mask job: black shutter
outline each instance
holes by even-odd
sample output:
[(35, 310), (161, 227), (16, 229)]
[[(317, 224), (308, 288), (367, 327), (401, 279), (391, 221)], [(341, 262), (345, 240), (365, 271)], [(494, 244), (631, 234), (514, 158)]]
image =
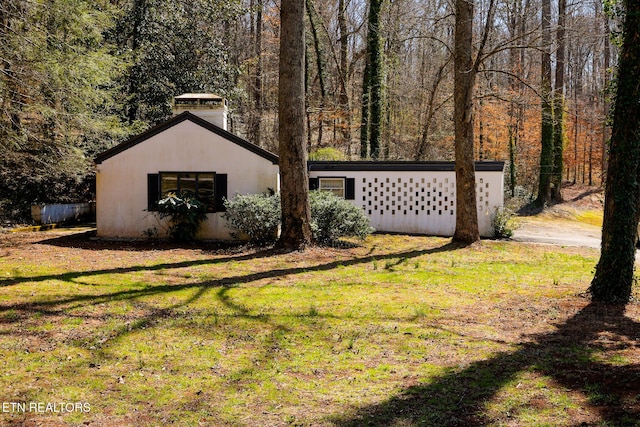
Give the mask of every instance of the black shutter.
[(157, 202), (159, 201), (160, 193), (160, 174), (147, 174), (148, 190), (148, 194), (147, 211), (157, 211)]
[(319, 179), (317, 178), (309, 178), (309, 190), (317, 190), (319, 187)]
[(350, 200), (354, 200), (355, 198), (355, 178), (345, 178), (345, 199)]
[(215, 212), (223, 212), (227, 210), (224, 205), (224, 201), (227, 197), (227, 174), (215, 174)]

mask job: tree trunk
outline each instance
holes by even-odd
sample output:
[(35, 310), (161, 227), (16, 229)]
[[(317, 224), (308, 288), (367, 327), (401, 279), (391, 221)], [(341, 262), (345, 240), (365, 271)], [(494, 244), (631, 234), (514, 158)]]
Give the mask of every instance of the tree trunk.
[(373, 159), (377, 159), (380, 154), (382, 115), (382, 51), (380, 30), (381, 22), (381, 12), (383, 0), (370, 0), (367, 33), (367, 59), (363, 87), (363, 95), (361, 137), (361, 157), (366, 157), (368, 147), (368, 155)]
[(262, 43), (263, 21), (262, 17), (263, 11), (263, 0), (256, 0), (255, 34), (254, 37), (254, 53), (256, 60), (256, 67), (253, 79), (252, 89), (253, 105), (253, 111), (250, 118), (250, 140), (256, 145), (261, 146), (262, 138), (261, 132), (263, 109), (263, 98), (262, 94), (263, 90), (262, 74), (263, 70)]
[(551, 186), (553, 171), (554, 150), (553, 133), (553, 109), (551, 93), (551, 59), (550, 50), (551, 40), (550, 17), (551, 13), (550, 0), (542, 0), (542, 43), (541, 76), (541, 90), (540, 88), (542, 107), (541, 132), (541, 144), (540, 165), (538, 194), (535, 204), (539, 206), (543, 206), (549, 203), (551, 199)]
[(310, 212), (308, 188), (307, 157), (307, 148), (305, 142), (305, 132), (304, 65), (305, 52), (304, 37), (304, 17), (305, 9), (304, 0), (283, 0), (281, 7), (281, 21), (278, 106), (279, 120), (279, 161), (281, 184), (282, 232), (277, 244), (278, 248), (299, 250), (311, 243)]
[(624, 25), (623, 42), (619, 60), (617, 93), (615, 102), (611, 141), (609, 151), (609, 164), (605, 192), (605, 206), (600, 259), (589, 290), (594, 301), (613, 303), (625, 303), (629, 301), (634, 280), (635, 248), (639, 215), (638, 202), (640, 198), (639, 172), (640, 152), (640, 87), (637, 80), (640, 73), (640, 3), (632, 0), (625, 0), (626, 17)]
[[(605, 183), (606, 172), (608, 167), (606, 147), (610, 137), (610, 129), (608, 125), (608, 119), (610, 111), (610, 102), (607, 96), (603, 96), (604, 113), (601, 153), (601, 185)], [(606, 13), (602, 13), (605, 33), (603, 58), (604, 62), (603, 66), (604, 70), (604, 88), (608, 88), (610, 77), (609, 70), (610, 64), (611, 52), (610, 31), (609, 18)]]
[(563, 161), (565, 120), (564, 113), (565, 100), (564, 99), (565, 38), (566, 6), (566, 0), (558, 0), (558, 25), (556, 33), (557, 50), (556, 57), (555, 83), (554, 94), (554, 124), (553, 149), (554, 153), (551, 198), (552, 202), (562, 202), (561, 190), (562, 184)]
[(318, 123), (317, 146), (322, 148), (323, 142), (324, 111), (326, 104), (325, 66), (324, 57), (324, 53), (321, 44), (317, 27), (317, 21), (319, 18), (315, 10), (312, 0), (306, 0), (307, 12), (311, 29), (311, 31), (316, 59), (316, 64), (318, 76), (318, 81), (320, 89), (320, 101), (318, 117)]
[(430, 89), (427, 106), (427, 110), (422, 129), (420, 141), (415, 154), (414, 160), (418, 161), (421, 160), (425, 160), (425, 156), (429, 142), (430, 131), (434, 116), (438, 110), (443, 104), (436, 106), (435, 104), (439, 86), (443, 79), (445, 67), (449, 64), (449, 59), (440, 65), (437, 71)]
[(455, 26), (454, 63), (454, 107), (456, 194), (456, 227), (452, 241), (464, 244), (470, 244), (479, 240), (476, 200), (475, 175), (473, 152), (473, 106), (472, 101), (476, 70), (472, 60), (472, 30), (474, 10), (473, 1), (465, 0), (456, 0)]
[(517, 125), (509, 125), (508, 129), (509, 147), (509, 188), (511, 197), (515, 197), (515, 190), (517, 182), (516, 167), (516, 158), (517, 136)]
[(349, 97), (347, 90), (348, 82), (348, 31), (346, 15), (346, 6), (344, 0), (339, 0), (338, 5), (338, 23), (340, 48), (339, 67), (340, 89), (339, 100), (341, 113), (340, 116), (340, 122), (343, 144), (347, 144), (347, 152), (350, 153), (351, 135), (351, 115)]
[(369, 155), (369, 149), (370, 105), (371, 84), (370, 73), (370, 64), (369, 55), (366, 55), (365, 61), (365, 65), (363, 73), (362, 95), (361, 112), (360, 135), (360, 157), (365, 160)]

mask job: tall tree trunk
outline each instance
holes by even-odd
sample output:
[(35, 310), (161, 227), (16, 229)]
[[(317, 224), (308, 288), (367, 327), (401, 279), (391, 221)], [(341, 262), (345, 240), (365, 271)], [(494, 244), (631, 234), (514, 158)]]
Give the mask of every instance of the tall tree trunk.
[(147, 18), (148, 8), (147, 0), (134, 0), (132, 7), (132, 31), (127, 41), (130, 45), (134, 60), (133, 66), (129, 72), (127, 89), (129, 97), (127, 108), (127, 118), (130, 124), (139, 119), (139, 114), (141, 106), (141, 96), (140, 94), (143, 83), (140, 71), (139, 59), (140, 55), (143, 27)]
[(615, 101), (611, 141), (609, 151), (609, 166), (606, 180), (604, 218), (602, 233), (601, 255), (589, 290), (594, 301), (613, 303), (625, 303), (629, 301), (634, 280), (635, 248), (639, 216), (640, 182), (640, 86), (637, 79), (640, 74), (640, 2), (633, 0), (625, 0), (625, 16), (623, 42), (619, 59), (617, 93)]
[(316, 59), (316, 64), (320, 89), (320, 103), (318, 117), (318, 128), (317, 143), (318, 147), (322, 147), (324, 118), (324, 113), (326, 102), (325, 68), (324, 55), (321, 45), (317, 24), (318, 17), (312, 0), (306, 0), (307, 12), (311, 29), (313, 43)]
[(370, 64), (369, 55), (366, 55), (365, 61), (365, 65), (363, 73), (362, 96), (361, 111), (360, 136), (360, 157), (364, 159), (368, 158), (370, 149), (369, 142), (370, 114), (371, 79), (370, 74)]
[(382, 72), (382, 51), (380, 30), (382, 5), (384, 0), (370, 0), (367, 33), (367, 59), (363, 84), (363, 95), (361, 135), (361, 157), (366, 157), (368, 147), (368, 155), (373, 159), (377, 159), (380, 154), (382, 115), (382, 83), (383, 79)]
[(474, 4), (469, 0), (456, 0), (455, 10), (454, 81), (455, 171), (456, 175), (456, 227), (452, 241), (464, 244), (470, 244), (479, 240), (479, 234), (477, 214), (475, 180), (475, 173), (473, 153), (473, 91), (475, 80), (475, 69), (472, 57), (472, 51)]
[(588, 176), (588, 185), (591, 186), (593, 185), (593, 144), (594, 132), (590, 133), (589, 142), (589, 162), (588, 167), (589, 165)]
[(574, 175), (573, 184), (577, 184), (578, 166), (578, 146), (579, 124), (578, 116), (579, 112), (579, 107), (577, 97), (577, 91), (574, 91), (574, 102), (575, 106), (574, 107), (575, 111), (574, 122)]
[(351, 116), (349, 96), (347, 91), (348, 81), (348, 31), (346, 15), (346, 6), (344, 0), (339, 0), (338, 5), (338, 22), (340, 50), (339, 59), (339, 66), (340, 92), (339, 96), (340, 112), (340, 116), (339, 120), (341, 129), (342, 139), (342, 143), (347, 145), (347, 152), (350, 153), (351, 137)]
[[(607, 152), (606, 147), (610, 137), (610, 129), (608, 125), (608, 120), (610, 112), (610, 103), (608, 97), (606, 95), (609, 84), (610, 76), (609, 72), (611, 56), (610, 27), (609, 22), (609, 18), (606, 13), (601, 13), (604, 25), (604, 50), (603, 55), (604, 65), (604, 89), (603, 104), (604, 108), (603, 115), (604, 115), (602, 136), (601, 157), (601, 184), (604, 184), (608, 165), (607, 158)], [(601, 4), (597, 0), (596, 5)]]
[[(482, 161), (483, 159), (484, 161), (484, 125), (481, 114), (480, 113), (478, 120), (478, 129), (479, 133), (478, 144), (478, 160)], [(480, 105), (480, 112), (482, 112), (482, 101), (481, 99), (479, 103)]]
[(256, 0), (255, 32), (254, 37), (254, 53), (256, 61), (255, 72), (252, 79), (253, 81), (252, 87), (253, 109), (251, 116), (250, 130), (249, 135), (251, 141), (255, 144), (261, 146), (262, 133), (261, 133), (263, 109), (263, 84), (262, 77), (263, 67), (262, 44), (263, 21), (262, 17), (263, 13), (263, 0)]
[(276, 246), (285, 249), (302, 249), (312, 241), (310, 222), (311, 224), (308, 188), (307, 157), (307, 149), (305, 141), (305, 126), (304, 67), (305, 53), (304, 23), (305, 7), (304, 0), (283, 0), (281, 6), (281, 21), (278, 106), (279, 122), (279, 162), (281, 182), (282, 226), (281, 235)]
[(517, 179), (516, 172), (516, 157), (517, 135), (517, 126), (509, 125), (508, 129), (509, 139), (509, 188), (511, 195), (511, 197), (515, 197), (516, 179)]
[(435, 104), (439, 86), (443, 79), (445, 67), (449, 64), (450, 59), (448, 59), (439, 66), (430, 89), (427, 105), (427, 113), (423, 124), (420, 141), (417, 148), (414, 160), (424, 160), (429, 142), (430, 131), (434, 116), (439, 109), (444, 103), (437, 105)]
[(543, 206), (549, 203), (551, 199), (551, 186), (553, 171), (554, 150), (553, 133), (553, 109), (551, 93), (551, 57), (550, 53), (551, 45), (551, 30), (550, 19), (551, 13), (550, 0), (542, 0), (542, 42), (541, 75), (541, 87), (540, 91), (541, 95), (542, 110), (541, 127), (541, 144), (540, 165), (538, 194), (535, 204), (539, 206)]
[(558, 23), (556, 34), (557, 49), (556, 56), (555, 85), (554, 89), (553, 104), (554, 111), (553, 148), (554, 153), (551, 198), (552, 202), (558, 202), (562, 201), (561, 191), (562, 183), (563, 163), (565, 120), (564, 110), (565, 104), (564, 94), (565, 56), (565, 33), (566, 11), (566, 0), (558, 0)]

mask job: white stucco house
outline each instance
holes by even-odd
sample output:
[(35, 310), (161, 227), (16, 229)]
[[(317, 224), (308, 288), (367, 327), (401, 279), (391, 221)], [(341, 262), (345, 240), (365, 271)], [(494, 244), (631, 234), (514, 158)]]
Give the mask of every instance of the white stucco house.
[(231, 239), (230, 232), (221, 216), (223, 199), (237, 194), (260, 193), (279, 189), (278, 157), (226, 131), (226, 106), (222, 98), (212, 95), (186, 95), (176, 98), (175, 117), (101, 154), (95, 159), (96, 169), (96, 215), (98, 236), (136, 238), (142, 237), (145, 231), (156, 227), (162, 232), (157, 219), (153, 213), (154, 203), (171, 191), (191, 189), (209, 206), (208, 219), (203, 225), (198, 237), (209, 239)]
[[(155, 227), (163, 231), (153, 211), (155, 203), (169, 192), (182, 189), (190, 189), (209, 206), (208, 218), (197, 237), (204, 239), (228, 240), (232, 238), (222, 215), (224, 198), (232, 198), (238, 194), (254, 194), (279, 190), (278, 156), (226, 131), (227, 106), (224, 99), (211, 94), (185, 94), (175, 98), (174, 115), (171, 119), (99, 155), (96, 159), (96, 201), (97, 235), (103, 237), (130, 238), (142, 237), (146, 231)], [(350, 162), (308, 162), (310, 188), (331, 191), (362, 208), (377, 231), (451, 236), (455, 230), (455, 175), (453, 162), (384, 162), (354, 161)], [(503, 205), (504, 162), (476, 162), (476, 182), (480, 235), (487, 237), (492, 235), (491, 218), (497, 208)]]

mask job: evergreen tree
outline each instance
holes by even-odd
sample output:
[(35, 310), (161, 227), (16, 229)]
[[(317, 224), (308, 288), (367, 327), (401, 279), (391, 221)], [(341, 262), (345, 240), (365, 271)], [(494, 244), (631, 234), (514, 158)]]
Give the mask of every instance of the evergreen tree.
[(120, 125), (114, 114), (113, 100), (117, 89), (113, 83), (123, 64), (114, 54), (102, 35), (113, 23), (114, 10), (107, 4), (99, 6), (93, 2), (78, 0), (51, 0), (44, 2), (12, 1), (0, 3), (0, 59), (3, 71), (0, 75), (0, 97), (3, 113), (0, 117), (0, 216), (28, 218), (30, 205), (34, 203), (79, 201), (91, 197), (92, 156), (127, 134), (128, 130)]
[(122, 14), (112, 34), (112, 38), (121, 52), (130, 56), (131, 64), (122, 82), (126, 119), (132, 124), (137, 121), (156, 123), (166, 119), (170, 115), (172, 97), (183, 93), (200, 92), (210, 92), (233, 99), (237, 70), (230, 62), (230, 45), (224, 41), (230, 38), (227, 32), (231, 24), (243, 10), (239, 0), (216, 1), (198, 0), (187, 2), (176, 2), (168, 0), (132, 0), (124, 5), (126, 12)]

